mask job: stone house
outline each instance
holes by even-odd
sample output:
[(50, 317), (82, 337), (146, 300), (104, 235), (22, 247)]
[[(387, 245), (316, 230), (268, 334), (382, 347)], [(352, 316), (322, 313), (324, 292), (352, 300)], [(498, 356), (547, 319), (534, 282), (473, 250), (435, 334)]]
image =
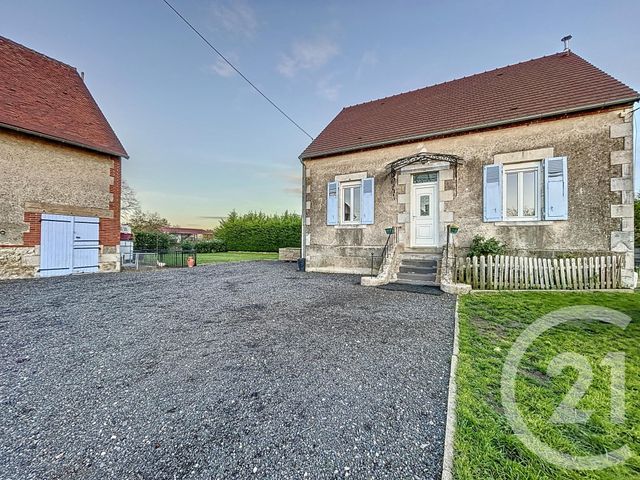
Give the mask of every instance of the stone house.
[(0, 36), (0, 187), (0, 278), (47, 276), (75, 273), (119, 270), (121, 159), (129, 157), (88, 90), (81, 75), (72, 67)]
[[(633, 281), (633, 106), (640, 95), (571, 51), (563, 52), (343, 109), (300, 156), (303, 167), (303, 200), (304, 204), (303, 253), (309, 271), (369, 273), (373, 254), (377, 266), (388, 238), (404, 253), (431, 255), (435, 266), (449, 237), (446, 230), (452, 223), (460, 227), (455, 239), (457, 250), (464, 252), (476, 234), (504, 241), (511, 253), (553, 256), (561, 252), (586, 253), (616, 252), (624, 256), (622, 283), (629, 287)], [(386, 227), (394, 227), (394, 235), (387, 237)], [(434, 270), (430, 280), (437, 282)]]

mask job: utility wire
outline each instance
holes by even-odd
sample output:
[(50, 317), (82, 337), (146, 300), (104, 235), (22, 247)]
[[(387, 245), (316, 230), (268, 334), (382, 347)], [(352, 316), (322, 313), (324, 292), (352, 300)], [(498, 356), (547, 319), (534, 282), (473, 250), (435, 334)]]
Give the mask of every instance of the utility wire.
[(212, 44), (168, 1), (167, 0), (163, 0), (166, 5), (194, 32), (219, 56), (255, 90), (275, 108), (295, 126), (312, 140), (315, 138), (311, 135), (294, 120), (252, 82), (233, 64)]

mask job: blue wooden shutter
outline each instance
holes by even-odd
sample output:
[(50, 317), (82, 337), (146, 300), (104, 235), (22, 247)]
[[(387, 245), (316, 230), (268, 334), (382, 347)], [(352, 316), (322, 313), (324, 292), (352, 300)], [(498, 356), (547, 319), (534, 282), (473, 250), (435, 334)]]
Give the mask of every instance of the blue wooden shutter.
[(362, 180), (361, 211), (361, 224), (374, 224), (374, 178), (366, 178)]
[(339, 182), (328, 182), (327, 191), (327, 225), (337, 225), (339, 218), (339, 207), (338, 196)]
[(552, 220), (566, 220), (568, 217), (568, 196), (567, 157), (554, 157), (545, 159), (544, 166), (545, 194), (545, 219)]
[(483, 218), (485, 222), (499, 221), (503, 219), (502, 206), (502, 164), (484, 166), (483, 198), (484, 202), (483, 209)]

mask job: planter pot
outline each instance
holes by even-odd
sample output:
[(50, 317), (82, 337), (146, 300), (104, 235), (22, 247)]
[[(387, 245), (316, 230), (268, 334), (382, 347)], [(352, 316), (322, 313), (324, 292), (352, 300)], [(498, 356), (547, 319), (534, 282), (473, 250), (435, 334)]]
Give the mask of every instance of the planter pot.
[(187, 260), (187, 264), (189, 268), (193, 268), (195, 265), (195, 261), (194, 257), (190, 256), (189, 256)]
[(458, 233), (459, 229), (459, 227), (455, 226), (457, 227), (450, 227), (450, 229), (449, 230), (451, 234), (455, 234)]
[(393, 234), (394, 232), (394, 227), (387, 227), (389, 228), (385, 228), (385, 232), (389, 235)]

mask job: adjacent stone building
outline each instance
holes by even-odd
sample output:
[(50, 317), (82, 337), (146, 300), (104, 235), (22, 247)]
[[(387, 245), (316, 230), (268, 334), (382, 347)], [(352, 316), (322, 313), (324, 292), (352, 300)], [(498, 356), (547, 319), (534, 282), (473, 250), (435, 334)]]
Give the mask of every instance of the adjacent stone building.
[(0, 278), (34, 277), (86, 272), (119, 270), (121, 159), (129, 157), (89, 92), (81, 76), (75, 68), (36, 52), (0, 36)]
[(512, 253), (552, 256), (562, 253), (618, 253), (623, 257), (622, 284), (629, 287), (633, 282), (633, 104), (640, 98), (639, 94), (570, 51), (552, 55), (387, 98), (345, 108), (302, 153), (305, 213), (303, 251), (308, 271), (369, 273), (373, 254), (376, 267), (388, 236), (384, 229), (393, 227), (398, 246), (406, 250), (442, 253), (449, 225), (459, 226), (456, 244), (463, 252), (476, 234), (503, 240)]

